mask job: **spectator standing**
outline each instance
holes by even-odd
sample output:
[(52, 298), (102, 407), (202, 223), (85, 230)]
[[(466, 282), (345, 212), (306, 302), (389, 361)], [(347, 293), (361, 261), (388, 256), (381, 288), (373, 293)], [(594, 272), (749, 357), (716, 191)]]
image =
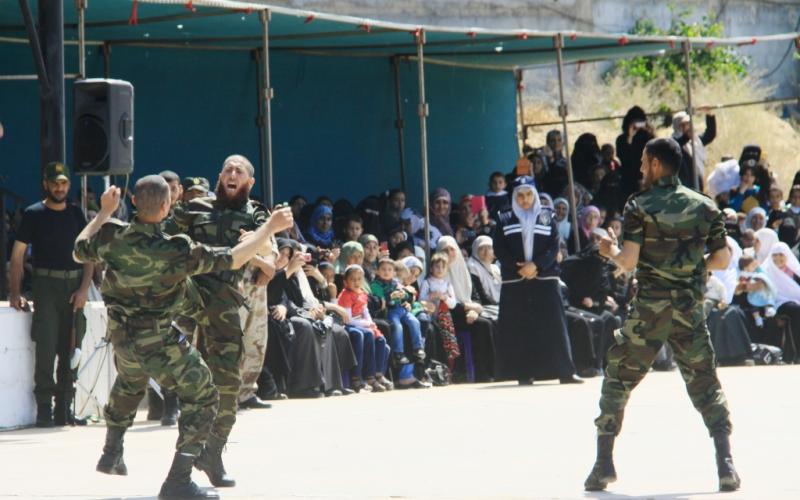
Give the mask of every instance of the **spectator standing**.
[(655, 136), (652, 126), (648, 123), (647, 116), (643, 109), (638, 106), (632, 106), (625, 115), (622, 125), (622, 133), (616, 138), (616, 151), (620, 161), (620, 196), (618, 200), (618, 210), (622, 211), (628, 197), (640, 189), (641, 171), (640, 173), (642, 153), (647, 142)]
[(696, 108), (699, 112), (705, 112), (706, 130), (698, 137), (692, 127), (689, 115), (683, 111), (676, 113), (673, 117), (673, 137), (682, 148), (682, 163), (679, 175), (680, 180), (684, 185), (693, 189), (698, 188), (702, 193), (704, 183), (703, 183), (707, 154), (705, 147), (716, 138), (716, 119), (709, 105)]
[(555, 129), (548, 132), (546, 138), (546, 146), (543, 148), (542, 153), (547, 163), (546, 168), (546, 173), (542, 180), (540, 189), (553, 197), (559, 196), (568, 185), (568, 180), (567, 163), (563, 149), (563, 139), (560, 131)]
[(500, 297), (500, 310), (497, 340), (498, 372), (502, 378), (517, 379), (520, 385), (532, 385), (534, 378), (543, 379), (559, 378), (562, 383), (582, 383), (576, 375), (570, 351), (564, 307), (559, 290), (559, 266), (557, 260), (559, 249), (559, 236), (551, 211), (542, 207), (531, 177), (518, 178), (512, 194), (512, 209), (498, 214), (498, 223), (494, 241), (494, 250), (500, 262), (503, 281)]
[[(36, 427), (86, 423), (75, 419), (72, 410), (74, 373), (70, 366), (70, 358), (76, 346), (80, 346), (85, 330), (83, 307), (86, 303), (94, 267), (91, 263), (80, 265), (73, 260), (72, 249), (75, 239), (86, 225), (85, 218), (79, 207), (66, 203), (70, 185), (69, 169), (59, 161), (45, 165), (43, 183), (45, 199), (28, 207), (24, 212), (11, 253), (10, 282), (10, 303), (16, 310), (26, 310), (28, 306), (20, 291), (23, 274), (23, 262), (29, 245), (33, 249), (33, 292), (34, 310), (31, 336), (35, 343), (34, 391), (37, 405)], [(57, 357), (56, 382), (52, 371)], [(55, 414), (52, 408), (55, 397)]]

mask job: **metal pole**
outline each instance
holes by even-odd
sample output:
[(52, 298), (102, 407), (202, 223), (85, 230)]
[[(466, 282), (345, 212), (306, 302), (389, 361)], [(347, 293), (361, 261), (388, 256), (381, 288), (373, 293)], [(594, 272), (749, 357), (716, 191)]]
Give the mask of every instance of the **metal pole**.
[[(261, 49), (255, 49), (252, 53), (256, 66), (256, 89), (257, 109), (256, 124), (258, 132), (259, 158), (259, 171), (263, 177), (266, 167), (266, 154), (265, 139), (263, 131), (265, 120), (263, 112), (264, 108), (262, 104), (262, 93), (263, 86), (262, 81), (261, 58)], [(264, 194), (262, 182), (262, 201)]]
[(40, 158), (42, 167), (52, 161), (65, 162), (65, 102), (64, 95), (65, 91), (64, 70), (64, 33), (63, 0), (39, 0), (38, 6), (39, 26), (39, 43), (43, 50), (43, 59), (50, 91), (41, 93), (40, 97), (41, 115), (40, 147), (41, 151)]
[(88, 0), (75, 0), (76, 7), (78, 15), (78, 45), (79, 67), (79, 74), (81, 79), (86, 79), (86, 64), (85, 41), (85, 12)]
[(47, 72), (45, 67), (44, 58), (40, 43), (39, 35), (35, 26), (29, 4), (27, 0), (19, 0), (20, 8), (22, 13), (33, 55), (35, 65), (40, 86), (40, 94), (49, 94), (50, 90)]
[(694, 111), (692, 103), (692, 80), (690, 62), (691, 43), (688, 39), (683, 42), (683, 50), (686, 74), (687, 98), (687, 111), (690, 121), (691, 136), (689, 142), (691, 150), (692, 160), (692, 176), (694, 188), (699, 191), (700, 187), (698, 177), (698, 159), (695, 153), (694, 140), (695, 131), (693, 121), (693, 115)]
[(580, 252), (580, 245), (579, 232), (577, 218), (577, 205), (575, 197), (573, 172), (572, 169), (567, 131), (567, 118), (568, 112), (564, 97), (563, 70), (562, 50), (563, 44), (563, 35), (559, 34), (554, 37), (554, 43), (556, 51), (558, 75), (560, 104), (559, 109), (559, 114), (562, 120), (562, 132), (566, 158), (569, 190), (569, 200), (571, 205), (573, 234), (576, 252)]
[(431, 250), (430, 231), (430, 208), (428, 174), (427, 126), (427, 117), (429, 114), (429, 109), (425, 94), (424, 61), (424, 52), (423, 48), (425, 41), (425, 31), (419, 30), (416, 34), (418, 72), (419, 94), (418, 114), (420, 121), (420, 144), (422, 176), (423, 193), (425, 212), (425, 228), (426, 254), (427, 264), (430, 263)]
[(400, 161), (400, 176), (401, 188), (405, 193), (406, 189), (405, 164), (404, 143), (404, 127), (405, 125), (402, 112), (402, 102), (400, 86), (400, 78), (399, 57), (395, 56), (392, 59), (394, 74), (395, 101), (396, 109), (396, 119), (395, 123), (398, 133), (399, 163)]
[(525, 143), (527, 139), (527, 129), (524, 124), (523, 88), (524, 90), (523, 79), (523, 74), (521, 69), (518, 69), (514, 72), (516, 84), (517, 110), (517, 132), (518, 152), (520, 156), (522, 156)]
[(88, 192), (88, 178), (85, 174), (81, 178), (81, 206), (84, 216), (88, 221), (88, 198), (87, 200)]
[(103, 59), (104, 67), (103, 65), (104, 74), (104, 78), (110, 78), (110, 57), (111, 47), (108, 43), (104, 43), (102, 46)]
[(8, 235), (5, 221), (6, 213), (6, 198), (5, 193), (0, 187), (0, 215), (2, 215), (2, 220), (0, 220), (0, 261), (3, 265), (2, 273), (0, 271), (0, 298), (5, 299), (8, 295), (7, 273), (5, 271), (5, 264), (7, 261), (7, 245)]
[(260, 19), (263, 27), (262, 50), (262, 75), (263, 93), (262, 97), (263, 103), (264, 126), (262, 130), (264, 136), (265, 154), (265, 163), (262, 167), (262, 197), (269, 208), (273, 207), (273, 176), (272, 153), (271, 122), (271, 100), (274, 96), (270, 84), (269, 61), (269, 23), (271, 18), (271, 14), (269, 10), (264, 10), (260, 12)]

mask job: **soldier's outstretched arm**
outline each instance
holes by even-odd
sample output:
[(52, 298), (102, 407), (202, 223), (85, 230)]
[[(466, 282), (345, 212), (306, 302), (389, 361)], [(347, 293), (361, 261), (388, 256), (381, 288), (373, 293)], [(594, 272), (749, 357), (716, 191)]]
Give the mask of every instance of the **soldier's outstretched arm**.
[[(79, 242), (91, 239), (111, 217), (119, 205), (121, 196), (121, 189), (112, 185), (105, 191), (101, 197), (101, 207), (96, 217), (87, 224), (76, 239), (75, 244)], [(81, 263), (85, 263), (76, 255), (73, 251), (73, 257), (76, 262)]]
[(291, 209), (287, 207), (274, 211), (267, 221), (267, 222), (251, 233), (245, 236), (231, 251), (233, 258), (232, 269), (238, 269), (253, 258), (264, 246), (267, 240), (276, 233), (291, 228), (294, 223)]

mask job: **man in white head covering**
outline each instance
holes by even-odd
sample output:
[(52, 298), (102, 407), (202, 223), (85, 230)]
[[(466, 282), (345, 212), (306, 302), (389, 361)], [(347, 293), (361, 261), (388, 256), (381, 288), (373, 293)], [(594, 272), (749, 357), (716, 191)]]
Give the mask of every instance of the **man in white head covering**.
[(707, 153), (704, 147), (710, 143), (716, 138), (716, 120), (711, 106), (703, 106), (695, 109), (706, 114), (706, 129), (698, 138), (691, 126), (691, 121), (688, 113), (681, 111), (673, 115), (673, 137), (681, 147), (683, 156), (683, 162), (679, 174), (681, 182), (688, 187), (695, 188), (695, 181), (701, 192), (703, 188), (703, 182)]

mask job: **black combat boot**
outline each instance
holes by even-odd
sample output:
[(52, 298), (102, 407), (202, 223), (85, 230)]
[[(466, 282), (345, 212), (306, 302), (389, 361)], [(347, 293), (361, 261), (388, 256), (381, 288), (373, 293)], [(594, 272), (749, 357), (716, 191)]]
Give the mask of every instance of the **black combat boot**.
[(195, 465), (198, 469), (206, 473), (212, 485), (219, 487), (232, 487), (236, 485), (236, 481), (226, 473), (222, 460), (221, 455), (226, 441), (210, 433), (204, 448), (197, 460)]
[(162, 485), (158, 498), (161, 499), (217, 499), (220, 497), (215, 493), (202, 490), (191, 480), (192, 465), (195, 460), (194, 456), (176, 452), (173, 461), (171, 468), (166, 479)]
[(163, 404), (163, 413), (161, 419), (161, 426), (171, 426), (176, 425), (178, 417), (178, 400), (177, 395), (173, 392), (169, 392), (164, 389), (162, 393), (164, 397)]
[(86, 419), (75, 418), (72, 402), (73, 400), (73, 393), (71, 390), (63, 393), (57, 393), (55, 397), (55, 404), (54, 408), (53, 419), (55, 426), (64, 426), (68, 425), (73, 426), (84, 426), (88, 424)]
[(39, 403), (37, 406), (37, 414), (35, 424), (36, 427), (45, 428), (54, 427), (53, 417), (52, 406), (50, 402), (45, 403)]
[(127, 468), (123, 460), (123, 440), (126, 429), (124, 427), (110, 426), (107, 429), (106, 441), (103, 449), (103, 453), (97, 464), (96, 470), (106, 474), (127, 476)]
[(597, 440), (597, 456), (596, 461), (592, 470), (584, 485), (586, 491), (601, 491), (605, 489), (609, 483), (616, 481), (617, 477), (613, 461), (613, 448), (615, 437), (614, 435), (598, 435)]
[(148, 386), (147, 391), (148, 406), (147, 421), (157, 421), (161, 419), (163, 414), (163, 401), (159, 395), (152, 387)]
[(723, 492), (735, 491), (739, 489), (741, 482), (732, 460), (729, 437), (728, 433), (715, 433), (713, 437), (716, 453), (716, 458), (719, 481), (719, 490)]

